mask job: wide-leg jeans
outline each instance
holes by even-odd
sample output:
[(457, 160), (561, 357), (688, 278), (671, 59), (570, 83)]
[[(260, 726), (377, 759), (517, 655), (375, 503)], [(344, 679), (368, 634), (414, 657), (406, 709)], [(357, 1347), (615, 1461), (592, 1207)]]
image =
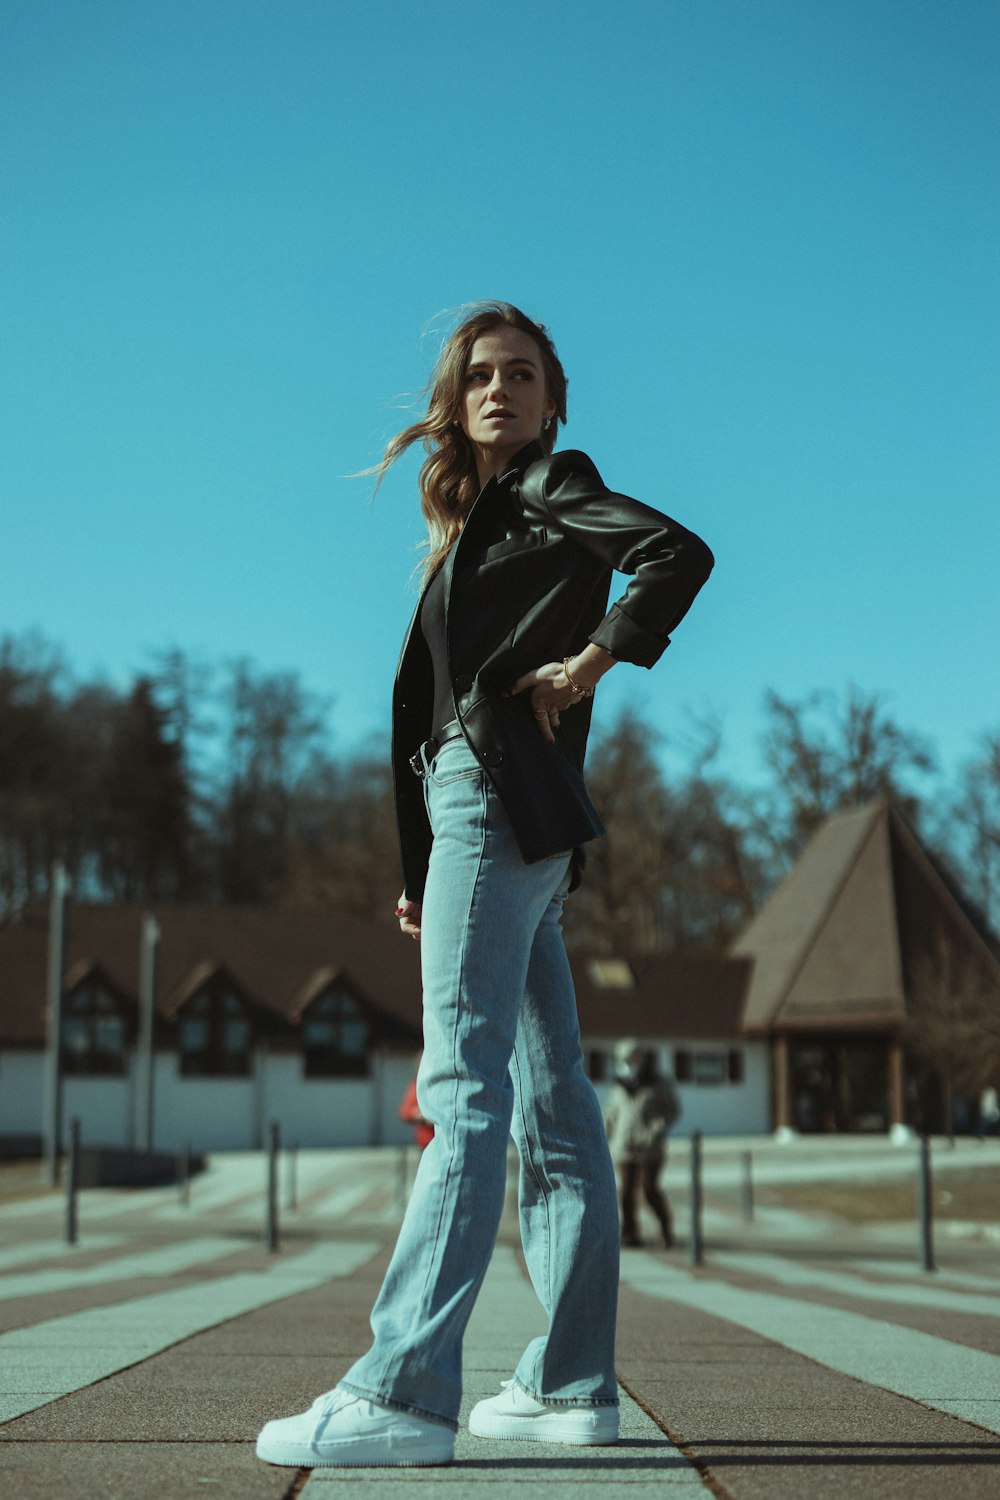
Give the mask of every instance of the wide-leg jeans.
[(423, 1154), (394, 1254), (372, 1313), (373, 1345), (338, 1384), (349, 1392), (456, 1427), (462, 1388), (462, 1337), (493, 1251), (503, 1207), (508, 1139), (512, 1133), (520, 1156), (519, 1215), (526, 1265), (550, 1324), (546, 1335), (531, 1341), (513, 1375), (525, 1392), (550, 1405), (617, 1405), (614, 1347), (619, 1261), (619, 1229), (615, 1178), (597, 1098), (584, 1066), (572, 979), (559, 924), (569, 881), (569, 854), (525, 865), (503, 808), (469, 746), (461, 739), (445, 744), (426, 768), (425, 792), (434, 838), (422, 914), (424, 1052), (416, 1085), (421, 1111), (435, 1125), (435, 1137)]

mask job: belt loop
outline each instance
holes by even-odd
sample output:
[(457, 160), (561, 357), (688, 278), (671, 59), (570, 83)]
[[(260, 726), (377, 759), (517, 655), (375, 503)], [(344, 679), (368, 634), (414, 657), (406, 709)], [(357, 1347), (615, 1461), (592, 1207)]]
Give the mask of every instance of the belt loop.
[(415, 753), (409, 757), (409, 765), (414, 774), (421, 780), (429, 775), (430, 765), (437, 751), (437, 741), (431, 738), (420, 745)]

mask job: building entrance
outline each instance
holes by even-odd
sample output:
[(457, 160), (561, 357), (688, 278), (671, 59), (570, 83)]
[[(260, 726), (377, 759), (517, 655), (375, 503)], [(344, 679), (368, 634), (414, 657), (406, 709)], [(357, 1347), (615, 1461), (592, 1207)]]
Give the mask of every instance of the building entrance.
[(789, 1046), (791, 1123), (800, 1133), (840, 1132), (845, 1133), (886, 1132), (890, 1125), (888, 1039), (883, 1036), (866, 1039), (843, 1037), (810, 1037), (791, 1040)]

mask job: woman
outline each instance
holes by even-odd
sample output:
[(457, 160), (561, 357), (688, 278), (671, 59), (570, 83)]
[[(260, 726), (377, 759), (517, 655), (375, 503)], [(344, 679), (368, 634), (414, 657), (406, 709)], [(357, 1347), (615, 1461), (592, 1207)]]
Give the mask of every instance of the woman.
[[(712, 554), (698, 538), (659, 512), (607, 489), (583, 453), (552, 454), (558, 425), (566, 420), (566, 377), (546, 330), (506, 303), (486, 303), (466, 317), (448, 340), (436, 370), (426, 416), (389, 443), (380, 473), (420, 438), (429, 452), (419, 480), (430, 539), (422, 595), (404, 644), (393, 699), (393, 765), (405, 887), (396, 912), (402, 932), (422, 941), (425, 1049), (418, 1080), (420, 1106), (436, 1134), (424, 1153), (393, 1257), (372, 1314), (373, 1346), (306, 1414), (267, 1424), (256, 1451), (270, 1462), (303, 1465), (443, 1464), (451, 1459), (461, 1392), (461, 1339), (493, 1249), (503, 1206), (508, 1135), (513, 1133), (520, 1156), (519, 1219), (527, 1267), (549, 1319), (549, 1333), (531, 1343), (499, 1395), (474, 1407), (472, 1434), (582, 1444), (614, 1442), (618, 1434), (614, 1341), (619, 1249), (615, 1183), (599, 1103), (584, 1070), (571, 976), (559, 926), (563, 901), (580, 876), (584, 843), (604, 832), (581, 775), (595, 687), (618, 659), (652, 667), (711, 570)], [(634, 575), (623, 598), (606, 611), (612, 570)]]

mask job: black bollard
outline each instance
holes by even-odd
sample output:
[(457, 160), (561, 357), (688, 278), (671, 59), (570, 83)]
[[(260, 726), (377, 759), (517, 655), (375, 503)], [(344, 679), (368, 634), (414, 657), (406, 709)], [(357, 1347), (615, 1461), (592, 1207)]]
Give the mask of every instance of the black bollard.
[(754, 1201), (752, 1171), (752, 1152), (748, 1150), (742, 1153), (742, 1212), (745, 1222), (752, 1222), (754, 1218)]
[(919, 1203), (921, 1246), (921, 1269), (926, 1272), (932, 1272), (936, 1269), (933, 1250), (933, 1213), (931, 1159), (930, 1137), (925, 1132), (920, 1140), (918, 1191)]
[(690, 1164), (691, 1181), (690, 1186), (690, 1216), (691, 1222), (689, 1242), (689, 1261), (692, 1266), (699, 1266), (703, 1263), (701, 1154), (702, 1140), (701, 1132), (695, 1131), (691, 1137)]
[(77, 1244), (77, 1196), (79, 1177), (80, 1119), (73, 1117), (70, 1121), (66, 1179), (65, 1222), (65, 1238), (67, 1244), (73, 1245)]
[(176, 1177), (179, 1193), (179, 1201), (182, 1206), (190, 1206), (190, 1185), (191, 1145), (189, 1140), (184, 1140), (178, 1148), (176, 1163)]
[(268, 1162), (266, 1240), (268, 1251), (272, 1253), (277, 1252), (279, 1244), (278, 1201), (278, 1170), (279, 1128), (278, 1123), (272, 1121), (268, 1126)]

